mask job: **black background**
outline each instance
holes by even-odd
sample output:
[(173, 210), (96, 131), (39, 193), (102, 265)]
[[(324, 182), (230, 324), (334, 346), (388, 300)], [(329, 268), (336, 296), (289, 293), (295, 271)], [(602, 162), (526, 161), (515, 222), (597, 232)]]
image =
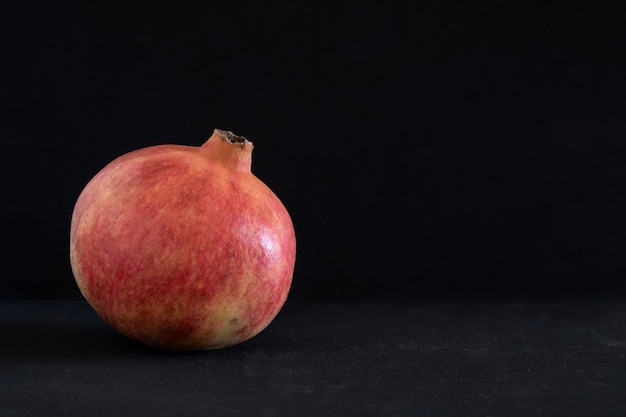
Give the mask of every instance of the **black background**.
[(626, 293), (625, 232), (623, 186), (626, 179), (625, 70), (626, 43), (618, 31), (623, 22), (618, 12), (597, 4), (581, 7), (564, 2), (431, 0), (426, 2), (316, 4), (210, 3), (4, 1), (0, 6), (1, 58), (0, 122), (2, 182), (2, 272), (0, 298), (79, 299), (69, 265), (69, 223), (73, 204), (87, 181), (116, 156), (138, 148), (162, 143), (201, 144), (217, 126), (245, 136), (255, 143), (253, 171), (277, 193), (292, 215), (298, 239), (298, 256), (291, 298), (299, 300), (359, 299), (376, 300), (416, 300), (426, 298), (545, 299), (620, 297)]

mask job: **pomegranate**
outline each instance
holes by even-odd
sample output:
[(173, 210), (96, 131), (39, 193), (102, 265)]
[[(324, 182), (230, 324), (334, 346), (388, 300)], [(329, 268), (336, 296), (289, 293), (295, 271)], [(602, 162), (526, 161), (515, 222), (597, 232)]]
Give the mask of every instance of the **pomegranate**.
[(112, 161), (91, 179), (79, 196), (72, 214), (70, 234), (70, 261), (75, 280), (83, 296), (104, 321), (129, 338), (158, 348), (170, 350), (205, 350), (227, 347), (250, 339), (269, 325), (285, 303), (292, 280), (296, 249), (294, 228), (288, 212), (274, 193), (251, 172), (252, 141), (228, 131), (217, 129), (202, 146), (166, 145), (151, 146), (130, 152)]

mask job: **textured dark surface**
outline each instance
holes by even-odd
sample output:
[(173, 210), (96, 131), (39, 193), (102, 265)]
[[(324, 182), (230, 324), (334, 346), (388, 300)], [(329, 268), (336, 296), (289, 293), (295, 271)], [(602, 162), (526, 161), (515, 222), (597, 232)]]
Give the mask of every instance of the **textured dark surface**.
[(148, 349), (122, 337), (103, 323), (84, 302), (4, 302), (0, 304), (0, 416), (132, 416), (245, 415), (278, 416), (295, 415), (428, 416), (626, 416), (626, 305), (617, 303), (510, 304), (312, 304), (288, 303), (270, 327), (253, 339), (240, 345), (217, 351), (176, 354)]

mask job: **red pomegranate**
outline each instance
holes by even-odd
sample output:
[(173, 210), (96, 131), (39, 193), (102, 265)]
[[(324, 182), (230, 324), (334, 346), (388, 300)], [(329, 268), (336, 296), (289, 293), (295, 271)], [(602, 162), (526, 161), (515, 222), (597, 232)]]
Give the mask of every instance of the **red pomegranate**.
[(231, 132), (215, 129), (213, 134), (202, 146), (162, 145), (148, 147), (125, 154), (108, 164), (88, 183), (78, 198), (72, 215), (70, 235), (70, 261), (76, 282), (84, 297), (103, 320), (128, 337), (151, 346), (171, 350), (202, 350), (226, 347), (245, 341), (262, 331), (277, 315), (287, 298), (293, 276), (296, 248), (294, 228), (288, 212), (274, 193), (251, 172), (252, 142)]

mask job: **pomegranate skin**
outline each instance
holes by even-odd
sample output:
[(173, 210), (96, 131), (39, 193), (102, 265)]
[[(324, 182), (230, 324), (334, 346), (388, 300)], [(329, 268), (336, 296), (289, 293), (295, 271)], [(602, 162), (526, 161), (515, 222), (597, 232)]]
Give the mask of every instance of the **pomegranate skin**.
[(252, 143), (229, 132), (217, 129), (202, 147), (178, 145), (158, 145), (130, 152), (112, 161), (90, 180), (77, 199), (72, 215), (70, 233), (70, 261), (75, 280), (83, 296), (104, 321), (129, 338), (162, 349), (179, 351), (216, 349), (240, 343), (258, 334), (274, 319), (286, 301), (292, 280), (296, 251), (295, 233), (290, 216), (278, 197), (250, 171)]

